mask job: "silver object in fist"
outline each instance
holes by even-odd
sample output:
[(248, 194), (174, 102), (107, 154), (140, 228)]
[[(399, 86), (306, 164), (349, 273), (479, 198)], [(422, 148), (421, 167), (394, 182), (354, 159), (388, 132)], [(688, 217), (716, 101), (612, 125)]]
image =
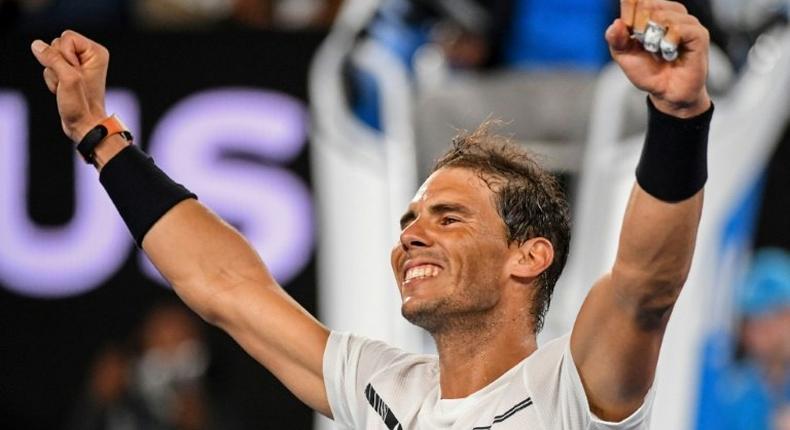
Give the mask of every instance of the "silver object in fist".
[(657, 54), (660, 53), (662, 58), (667, 61), (671, 62), (677, 59), (678, 55), (678, 45), (670, 42), (665, 38), (667, 29), (654, 21), (648, 21), (647, 26), (644, 32), (634, 31), (631, 37), (641, 43), (646, 51)]

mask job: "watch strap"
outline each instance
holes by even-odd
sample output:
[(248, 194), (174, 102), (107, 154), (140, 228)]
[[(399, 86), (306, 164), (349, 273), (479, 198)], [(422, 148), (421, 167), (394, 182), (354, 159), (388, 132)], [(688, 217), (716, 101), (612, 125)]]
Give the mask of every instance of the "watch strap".
[(86, 163), (95, 165), (95, 148), (106, 138), (119, 133), (124, 139), (131, 142), (133, 137), (121, 120), (114, 114), (103, 120), (86, 134), (77, 146), (78, 151), (84, 159)]

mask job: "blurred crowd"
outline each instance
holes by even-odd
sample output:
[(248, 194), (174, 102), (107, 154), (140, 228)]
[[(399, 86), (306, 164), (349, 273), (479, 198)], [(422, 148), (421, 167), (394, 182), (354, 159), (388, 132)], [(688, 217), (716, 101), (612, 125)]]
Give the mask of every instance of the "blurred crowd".
[(202, 430), (234, 428), (230, 417), (223, 416), (208, 387), (206, 375), (209, 364), (209, 349), (196, 317), (181, 304), (165, 303), (154, 307), (142, 321), (131, 339), (113, 341), (97, 352), (89, 371), (82, 396), (77, 402), (67, 429), (80, 430)]
[(193, 29), (208, 30), (219, 27), (237, 27), (263, 29), (325, 28), (330, 25), (342, 0), (96, 0), (92, 1), (78, 0), (0, 0), (0, 31), (34, 30), (69, 27), (84, 28), (98, 27), (105, 28), (120, 28), (133, 27), (158, 30), (180, 30)]
[[(435, 42), (441, 45), (453, 65), (462, 67), (533, 66), (558, 65), (562, 67), (598, 68), (608, 60), (608, 53), (600, 34), (618, 13), (618, 2), (614, 0), (560, 0), (552, 2), (534, 2), (523, 0), (380, 0), (376, 15), (367, 28), (372, 36), (386, 41), (405, 58), (410, 58), (415, 49), (426, 42)], [(147, 29), (170, 30), (195, 29), (206, 30), (223, 26), (264, 29), (318, 29), (330, 27), (344, 2), (339, 0), (0, 0), (0, 32), (76, 27), (124, 28), (129, 26)], [(735, 57), (743, 57), (750, 41), (750, 35), (758, 34), (786, 14), (787, 0), (761, 0), (752, 8), (737, 0), (681, 0), (684, 5), (710, 29), (714, 42)]]
[(738, 322), (731, 352), (720, 353), (716, 360), (716, 374), (702, 391), (701, 406), (697, 430), (790, 430), (790, 253), (787, 249), (770, 247), (757, 250), (749, 271), (737, 297)]

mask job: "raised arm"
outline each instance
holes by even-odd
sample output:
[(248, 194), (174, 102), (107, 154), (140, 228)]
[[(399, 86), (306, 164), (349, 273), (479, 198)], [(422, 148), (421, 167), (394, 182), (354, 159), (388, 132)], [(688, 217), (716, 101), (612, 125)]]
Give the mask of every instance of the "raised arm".
[[(173, 184), (157, 169), (118, 134), (101, 141), (95, 151), (95, 165), (101, 172), (102, 181), (147, 255), (185, 303), (207, 321), (225, 330), (250, 354), (280, 379), (292, 392), (309, 406), (327, 416), (331, 416), (323, 381), (322, 363), (329, 331), (285, 293), (272, 277), (254, 250), (239, 233), (204, 206)], [(105, 118), (104, 103), (105, 80), (109, 55), (104, 47), (74, 32), (68, 31), (49, 45), (37, 40), (32, 46), (33, 54), (42, 65), (47, 86), (56, 96), (64, 132), (76, 143)], [(149, 193), (129, 204), (129, 195)], [(147, 187), (137, 186), (141, 182), (161, 184)], [(172, 190), (162, 189), (163, 183)], [(171, 204), (162, 206), (169, 199)]]
[[(571, 339), (571, 350), (593, 412), (601, 418), (612, 421), (622, 420), (639, 408), (653, 382), (661, 343), (668, 320), (690, 268), (703, 201), (702, 187), (707, 177), (705, 154), (708, 128), (712, 107), (705, 86), (707, 71), (709, 39), (707, 30), (678, 3), (660, 0), (622, 0), (621, 17), (607, 30), (606, 35), (613, 57), (634, 85), (648, 93), (651, 103), (648, 133), (623, 223), (616, 260), (611, 271), (596, 283), (586, 298), (575, 324)], [(639, 32), (646, 28), (648, 19), (669, 29), (665, 40), (679, 47), (679, 57), (671, 63), (645, 51), (641, 43), (630, 36), (629, 31)]]

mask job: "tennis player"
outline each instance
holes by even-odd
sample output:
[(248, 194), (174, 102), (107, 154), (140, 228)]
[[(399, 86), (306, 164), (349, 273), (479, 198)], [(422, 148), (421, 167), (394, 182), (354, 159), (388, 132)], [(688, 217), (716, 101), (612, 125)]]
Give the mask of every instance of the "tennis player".
[[(713, 108), (705, 86), (709, 43), (708, 31), (679, 3), (661, 0), (621, 0), (621, 15), (605, 32), (614, 59), (634, 85), (647, 93), (649, 127), (622, 227), (617, 255), (612, 267), (591, 288), (570, 333), (538, 347), (536, 339), (556, 281), (566, 260), (570, 236), (567, 206), (553, 179), (517, 146), (488, 132), (486, 127), (458, 137), (410, 203), (401, 220), (401, 234), (392, 251), (392, 265), (402, 299), (402, 314), (434, 337), (439, 356), (414, 355), (381, 342), (331, 330), (321, 324), (283, 291), (245, 239), (182, 186), (171, 181), (134, 143), (120, 120), (105, 113), (104, 94), (109, 52), (102, 46), (70, 30), (49, 44), (35, 40), (31, 50), (44, 68), (44, 81), (56, 97), (64, 131), (78, 146), (79, 153), (100, 171), (100, 179), (137, 242), (187, 305), (209, 322), (222, 328), (307, 405), (333, 419), (341, 429), (647, 429), (654, 391), (652, 387), (664, 331), (690, 269), (707, 176), (707, 135)], [(358, 270), (354, 261), (347, 261), (346, 271)]]

